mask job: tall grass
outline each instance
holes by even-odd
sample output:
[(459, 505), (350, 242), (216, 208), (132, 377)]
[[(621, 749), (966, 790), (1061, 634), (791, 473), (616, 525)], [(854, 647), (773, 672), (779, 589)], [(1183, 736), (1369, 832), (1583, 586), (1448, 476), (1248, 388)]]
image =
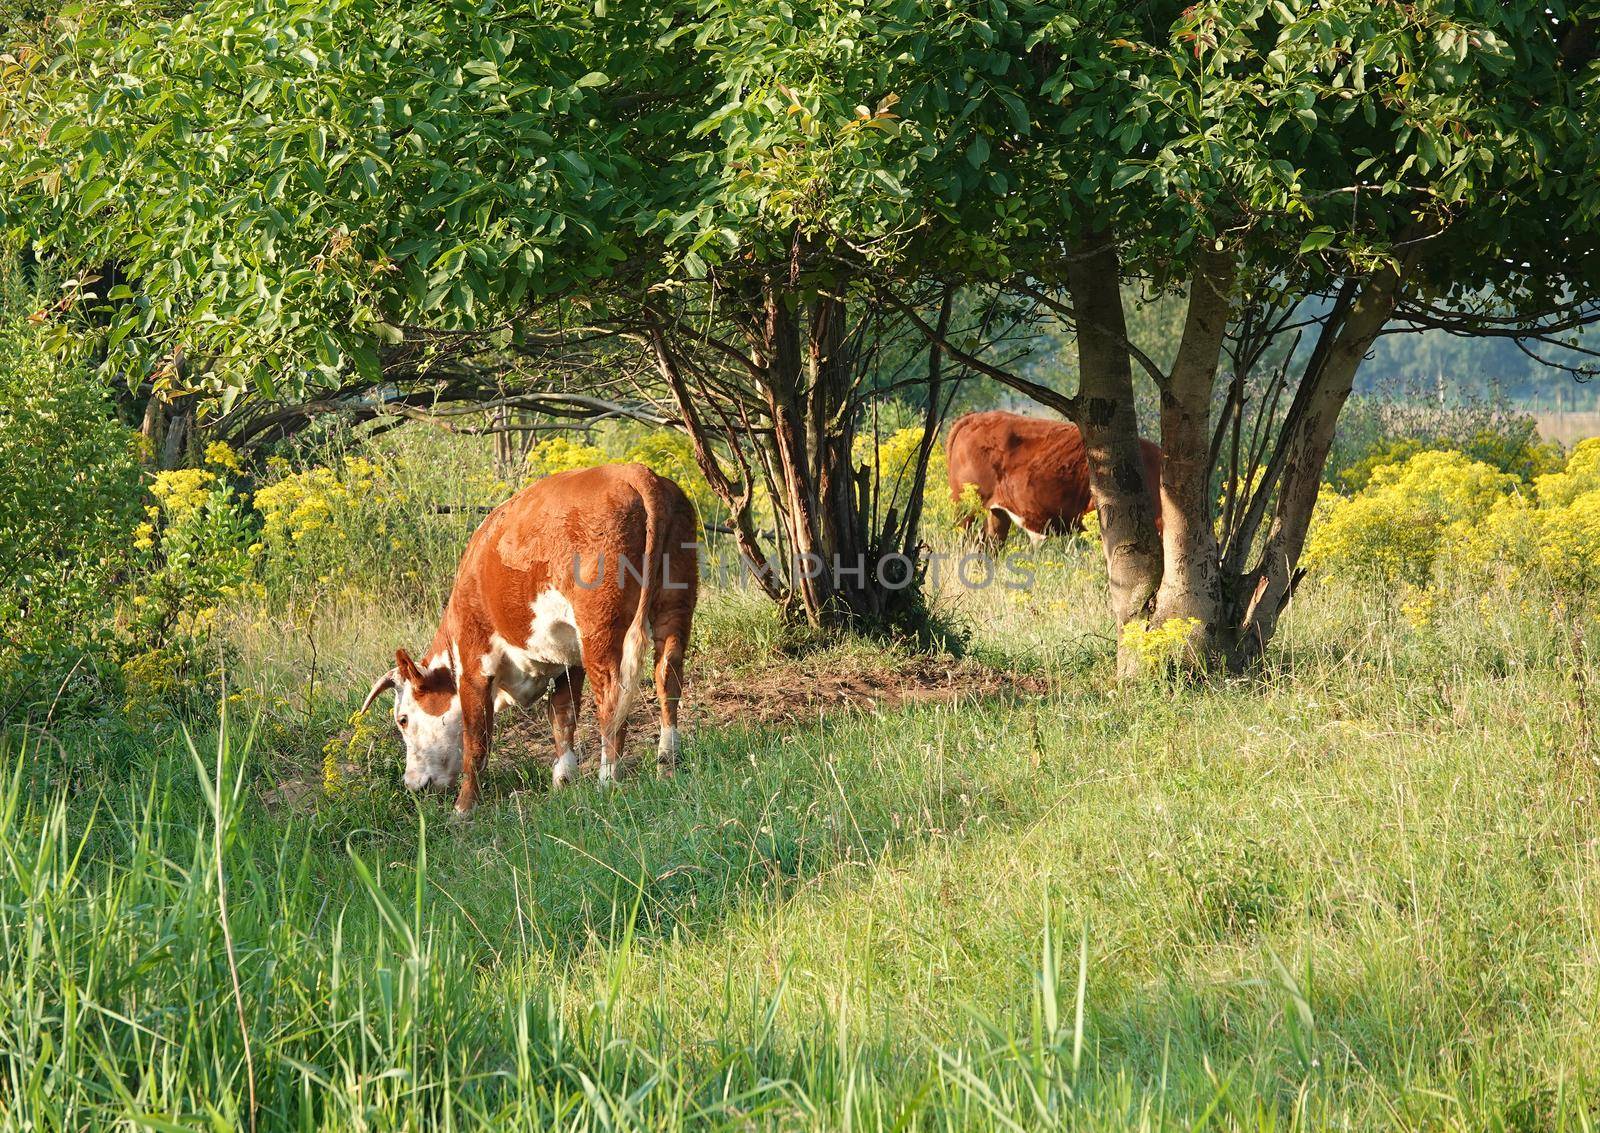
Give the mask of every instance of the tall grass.
[[(1464, 594), (1417, 627), (1372, 597), (1323, 589), (1303, 594), (1273, 669), (1245, 683), (1114, 687), (1091, 574), (1074, 572), (1069, 550), (1050, 591), (962, 595), (981, 655), (1050, 674), (1057, 692), (1031, 701), (923, 705), (833, 718), (790, 732), (701, 727), (676, 782), (637, 781), (618, 794), (515, 792), (515, 750), (498, 751), (489, 801), (471, 824), (450, 823), (443, 800), (404, 796), (387, 766), (301, 812), (264, 800), (300, 729), (330, 728), (361, 690), (333, 676), (306, 716), (294, 666), (268, 664), (272, 633), (242, 642), (238, 663), (291, 707), (152, 736), (105, 726), (5, 738), (0, 834), (0, 1115), (7, 1127), (303, 1129), (846, 1129), (1592, 1129), (1600, 1048), (1600, 829), (1596, 829), (1595, 622), (1587, 612)], [(314, 623), (322, 665), (359, 654), (365, 634), (397, 635), (410, 615), (348, 600), (345, 620)], [(759, 608), (710, 596), (707, 624), (757, 642), (727, 665), (765, 666)]]

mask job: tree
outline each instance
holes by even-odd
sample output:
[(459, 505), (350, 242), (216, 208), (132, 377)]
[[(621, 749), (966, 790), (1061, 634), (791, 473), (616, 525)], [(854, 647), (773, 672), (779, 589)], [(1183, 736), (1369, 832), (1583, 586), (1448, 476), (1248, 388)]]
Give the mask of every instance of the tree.
[[(73, 264), (119, 263), (130, 282), (108, 291), (107, 355), (128, 374), (210, 393), (227, 413), (242, 399), (337, 392), (339, 405), (377, 396), (415, 414), (445, 387), (553, 408), (553, 395), (644, 405), (687, 430), (752, 563), (855, 559), (916, 546), (916, 516), (865, 484), (853, 452), (886, 356), (908, 357), (907, 327), (927, 339), (907, 382), (942, 389), (947, 365), (988, 376), (1071, 416), (1084, 432), (1118, 620), (1195, 618), (1194, 660), (1244, 665), (1262, 652), (1288, 600), (1336, 419), (1375, 336), (1395, 318), (1529, 341), (1566, 333), (1592, 319), (1596, 124), (1593, 7), (1350, 0), (1128, 4), (1102, 0), (1000, 6), (759, 2), (676, 4), (207, 0), (176, 21), (132, 21), (127, 8), (56, 26), (47, 74), (29, 81), (0, 156), (8, 228)], [(1080, 380), (1070, 395), (998, 353), (999, 331), (1023, 308), (1077, 327)], [(772, 595), (818, 623), (883, 617), (902, 599), (868, 571), (867, 581), (772, 574)], [(1171, 362), (1130, 344), (1123, 286), (1188, 297)], [(1159, 540), (1140, 480), (1135, 366), (1159, 388), (1164, 534)], [(776, 509), (777, 553), (760, 539), (749, 510), (762, 491)], [(600, 390), (573, 363), (618, 366)], [(933, 427), (943, 399), (920, 395)]]
[[(1324, 4), (1068, 5), (1039, 41), (1056, 62), (1037, 95), (1064, 110), (1052, 129), (1014, 140), (1022, 184), (1063, 185), (1068, 204), (1042, 203), (1058, 237), (1014, 258), (1019, 274), (996, 282), (1072, 320), (1078, 328), (1081, 380), (1077, 393), (1054, 403), (1084, 430), (1118, 622), (1193, 619), (1192, 660), (1242, 667), (1261, 655), (1299, 579), (1298, 563), (1337, 419), (1363, 359), (1390, 320), (1540, 344), (1594, 321), (1600, 289), (1594, 253), (1600, 186), (1582, 174), (1596, 159), (1594, 8), (1344, 1)], [(1119, 279), (1187, 291), (1186, 314), (1171, 365), (1158, 364), (1129, 343)], [(1135, 362), (1159, 386), (1164, 532), (1158, 539), (1142, 490), (1132, 378)], [(1288, 358), (1285, 336), (1306, 340)]]
[[(905, 307), (965, 341), (969, 336), (945, 278), (996, 252), (1009, 227), (1008, 180), (988, 162), (991, 142), (1024, 118), (1019, 96), (995, 78), (1027, 70), (1028, 21), (902, 4), (604, 5), (343, 0), (330, 4), (209, 0), (181, 19), (132, 27), (126, 10), (58, 27), (50, 73), (25, 102), (28, 125), (7, 144), (11, 226), (46, 253), (83, 266), (114, 257), (127, 282), (108, 289), (107, 364), (137, 379), (207, 394), (247, 441), (331, 408), (420, 414), (440, 395), (548, 408), (628, 390), (633, 404), (690, 432), (702, 470), (727, 505), (742, 548), (775, 598), (818, 623), (897, 617), (913, 595), (924, 472), (951, 380), (941, 343), (923, 343), (908, 366)], [(925, 387), (925, 438), (908, 484), (882, 486), (855, 455), (886, 355), (899, 349), (899, 385)], [(573, 366), (617, 361), (617, 343), (632, 343), (653, 366), (597, 388)], [(763, 544), (751, 516), (759, 494), (775, 511), (777, 546)], [(287, 394), (303, 403), (291, 410), (260, 405)], [(887, 574), (874, 568), (888, 554), (902, 558)]]

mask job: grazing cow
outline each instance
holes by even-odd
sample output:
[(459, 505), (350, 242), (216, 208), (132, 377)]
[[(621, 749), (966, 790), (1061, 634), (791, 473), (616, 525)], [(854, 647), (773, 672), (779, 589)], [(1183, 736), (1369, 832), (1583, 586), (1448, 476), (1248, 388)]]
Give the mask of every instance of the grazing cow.
[[(1084, 445), (1078, 427), (1070, 422), (1039, 419), (1002, 411), (967, 414), (953, 422), (946, 441), (951, 498), (959, 503), (966, 484), (974, 484), (986, 514), (982, 538), (993, 548), (1003, 544), (1015, 522), (1037, 546), (1045, 537), (1081, 529), (1083, 518), (1093, 507)], [(1140, 439), (1146, 482), (1160, 529), (1160, 475), (1162, 455), (1159, 445)], [(962, 522), (970, 527), (972, 516)]]
[(558, 474), (537, 481), (491, 512), (468, 542), (439, 628), (421, 664), (400, 648), (395, 667), (373, 684), (362, 711), (387, 689), (395, 692), (393, 715), (405, 741), (407, 788), (448, 787), (462, 777), (455, 810), (468, 813), (478, 801), (480, 776), (491, 742), (495, 709), (514, 703), (528, 708), (547, 696), (557, 755), (552, 784), (558, 788), (575, 780), (579, 761), (573, 743), (584, 677), (593, 685), (601, 734), (600, 780), (614, 780), (648, 639), (654, 640), (661, 726), (657, 771), (670, 776), (676, 761), (683, 657), (698, 592), (695, 509), (679, 486), (638, 464), (602, 466)]

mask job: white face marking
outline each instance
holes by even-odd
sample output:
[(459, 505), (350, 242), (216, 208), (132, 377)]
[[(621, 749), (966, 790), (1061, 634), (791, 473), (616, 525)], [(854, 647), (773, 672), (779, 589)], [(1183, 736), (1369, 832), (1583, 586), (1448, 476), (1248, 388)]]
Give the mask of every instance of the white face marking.
[(409, 790), (419, 790), (430, 786), (442, 788), (452, 786), (463, 768), (462, 715), (459, 696), (453, 696), (447, 709), (441, 716), (428, 713), (418, 703), (409, 682), (400, 682), (395, 700), (394, 717), (406, 745), (406, 767), (402, 781)]

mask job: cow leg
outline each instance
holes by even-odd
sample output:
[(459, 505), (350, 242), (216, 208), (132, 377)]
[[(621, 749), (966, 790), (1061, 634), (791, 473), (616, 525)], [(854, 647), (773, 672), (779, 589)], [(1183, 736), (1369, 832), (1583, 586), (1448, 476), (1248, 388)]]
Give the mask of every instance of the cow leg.
[(456, 813), (465, 815), (475, 807), (480, 796), (479, 775), (488, 757), (493, 730), (494, 698), (487, 679), (462, 679), (459, 691), (462, 715), (463, 770), (462, 782), (455, 806)]
[(672, 633), (656, 638), (655, 686), (658, 696), (661, 728), (657, 756), (658, 777), (671, 777), (675, 771), (679, 747), (678, 715), (681, 696), (684, 653), (683, 635)]
[(600, 766), (598, 776), (602, 785), (607, 785), (619, 778), (620, 761), (626, 740), (628, 711), (632, 701), (617, 671), (611, 667), (598, 667), (589, 669), (588, 674), (593, 684), (597, 717), (601, 734)]
[(552, 775), (552, 787), (558, 789), (577, 781), (579, 760), (574, 746), (584, 678), (584, 670), (575, 668), (565, 672), (556, 678), (547, 703), (557, 756)]

